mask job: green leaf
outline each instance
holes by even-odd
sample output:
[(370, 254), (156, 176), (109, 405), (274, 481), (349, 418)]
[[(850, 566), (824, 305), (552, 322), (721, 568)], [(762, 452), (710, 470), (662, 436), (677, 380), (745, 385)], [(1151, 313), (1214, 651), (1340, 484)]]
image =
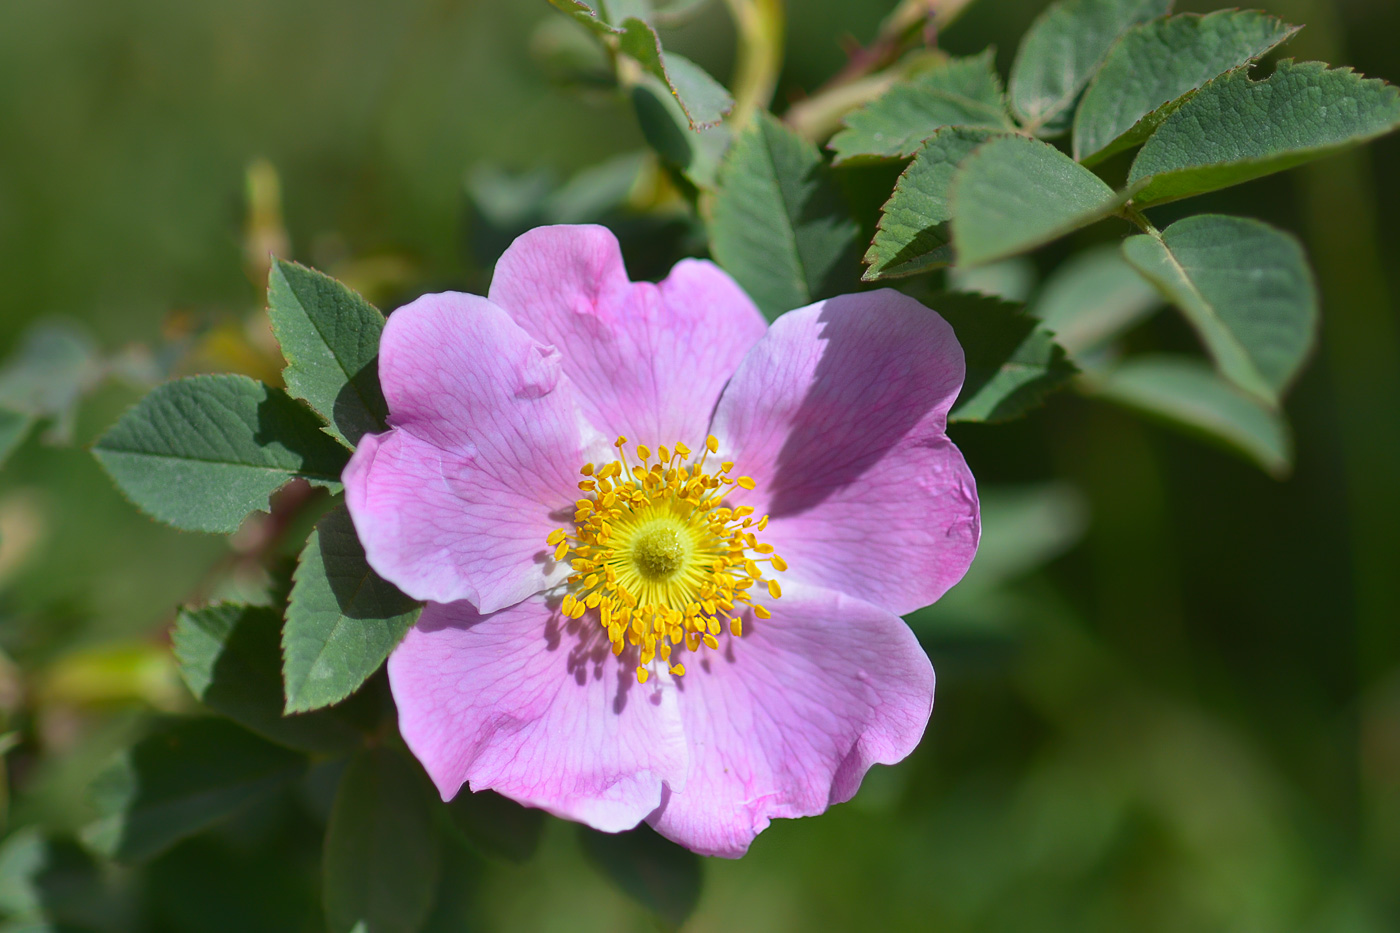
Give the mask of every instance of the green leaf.
[(1009, 86), (1012, 108), (1025, 127), (1040, 133), (1053, 134), (1069, 128), (1076, 102), (1118, 38), (1132, 26), (1168, 13), (1172, 0), (1063, 0), (1052, 4), (1034, 22), (1024, 36), (1011, 68)]
[(1030, 311), (1056, 336), (1058, 342), (1072, 357), (1094, 350), (1123, 333), (1163, 305), (1162, 297), (1124, 258), (1116, 245), (1103, 245), (1077, 254), (1058, 267), (1045, 284)]
[(366, 933), (413, 933), (423, 925), (431, 910), (441, 863), (441, 853), (423, 780), (412, 763), (393, 750), (383, 747), (364, 751), (353, 759), (341, 780), (328, 825), (324, 849), (324, 906), (330, 933), (347, 933), (358, 929)]
[(731, 139), (730, 130), (723, 124), (695, 131), (690, 128), (689, 121), (676, 99), (661, 82), (647, 74), (632, 88), (631, 97), (640, 128), (648, 144), (666, 162), (682, 172), (692, 183), (701, 188), (713, 188), (721, 159)]
[(1350, 148), (1400, 127), (1400, 89), (1376, 79), (1366, 79), (1347, 68), (1328, 69), (1324, 63), (1283, 60), (1269, 78), (1253, 82), (1244, 68), (1223, 75), (1207, 84), (1165, 120), (1139, 152), (1129, 172), (1129, 185), (1142, 185), (1133, 198), (1138, 206), (1161, 203), (1230, 186)]
[(1011, 128), (1000, 80), (995, 71), (993, 49), (978, 56), (951, 60), (937, 68), (896, 84), (877, 99), (847, 115), (840, 130), (827, 145), (836, 153), (836, 164), (910, 157), (919, 149), (921, 143), (943, 127), (953, 125), (1007, 130)]
[(287, 713), (309, 711), (341, 701), (360, 686), (377, 669), (415, 621), (422, 607), (376, 574), (368, 565), (347, 510), (342, 507), (329, 512), (317, 525), (299, 559), (283, 632), (284, 674)]
[(1021, 136), (994, 137), (965, 158), (954, 174), (952, 190), (954, 243), (958, 265), (977, 265), (1025, 252), (1113, 213), (1126, 199), (1093, 174), (1047, 143)]
[(219, 605), (197, 610), (181, 610), (172, 635), (172, 646), (181, 674), (193, 694), (206, 705), (276, 743), (319, 752), (336, 752), (355, 747), (362, 738), (354, 728), (328, 712), (285, 717), (282, 713), (283, 701), (280, 642), (281, 614), (271, 608), (230, 605)]
[(1206, 15), (1186, 14), (1139, 25), (1129, 30), (1113, 48), (1085, 92), (1074, 118), (1073, 155), (1087, 166), (1142, 142), (1193, 92), (1220, 74), (1253, 62), (1297, 32), (1299, 28), (1257, 11), (1224, 10)]
[(174, 719), (135, 745), (96, 779), (92, 792), (100, 817), (83, 831), (83, 839), (98, 852), (122, 860), (141, 860), (223, 819), (302, 773), (306, 762), (302, 756), (266, 741), (225, 720), (213, 718)]
[(486, 856), (498, 856), (513, 862), (525, 862), (537, 851), (544, 825), (545, 813), (537, 809), (525, 807), (490, 790), (472, 792), (465, 787), (445, 806), (453, 833), (473, 849)]
[(646, 20), (647, 6), (637, 0), (614, 0), (604, 6), (596, 1), (591, 4), (582, 0), (549, 0), (555, 7), (567, 13), (610, 42), (615, 41), (619, 50), (637, 61), (649, 73), (668, 87), (685, 115), (692, 129), (697, 130), (717, 124), (735, 103), (728, 91), (702, 68), (677, 53), (664, 51), (658, 34)]
[(287, 362), (284, 375), (289, 393), (308, 402), (328, 423), (331, 433), (352, 448), (364, 434), (386, 431), (387, 406), (378, 379), (378, 349), (385, 318), (379, 311), (345, 285), (316, 271), (279, 259), (271, 265), (268, 294), (270, 320)]
[(1099, 396), (1149, 414), (1196, 435), (1207, 438), (1247, 457), (1276, 478), (1286, 477), (1292, 466), (1292, 442), (1288, 427), (1280, 415), (1221, 379), (1206, 363), (1194, 359), (1163, 356), (1131, 359), (1092, 384), (1092, 391)]
[(269, 495), (297, 476), (336, 491), (347, 456), (343, 448), (323, 432), (316, 416), (285, 393), (240, 375), (208, 375), (186, 378), (158, 386), (131, 409), (94, 444), (93, 453), (125, 494), (145, 513), (185, 530), (232, 533), (252, 510), (267, 509)]
[(1023, 304), (1034, 290), (1038, 277), (1038, 272), (1034, 262), (1024, 256), (1017, 256), (980, 266), (950, 268), (946, 275), (946, 291), (968, 293), (999, 299), (1014, 304)]
[(1199, 215), (1175, 223), (1157, 237), (1143, 234), (1127, 238), (1122, 247), (1125, 258), (1181, 310), (1200, 335), (1220, 371), (1236, 385), (1275, 406), (1311, 350), (1316, 336), (1318, 312), (1316, 290), (1303, 250), (1294, 238), (1259, 221), (1218, 215)]
[(642, 19), (630, 17), (623, 22), (619, 38), (621, 51), (637, 60), (645, 70), (665, 84), (670, 90), (694, 130), (716, 125), (733, 106), (734, 101), (726, 89), (700, 67), (682, 56), (673, 52), (663, 52), (660, 40), (654, 29)]
[(1016, 418), (1042, 403), (1045, 396), (1065, 384), (1077, 371), (1049, 332), (1017, 306), (993, 298), (947, 293), (930, 299), (928, 304), (951, 324), (964, 351), (967, 369), (962, 391), (948, 418), (953, 422), (998, 422)]
[(615, 834), (604, 833), (580, 826), (581, 842), (585, 854), (595, 867), (625, 893), (655, 914), (673, 928), (679, 928), (696, 908), (702, 888), (702, 863), (699, 856), (665, 839), (644, 824), (633, 830)]
[(891, 196), (884, 206), (873, 242), (863, 259), (869, 267), (863, 277), (867, 282), (912, 275), (950, 264), (953, 254), (949, 224), (952, 214), (949, 192), (955, 170), (970, 153), (994, 135), (996, 131), (958, 127), (945, 127), (938, 130), (918, 149), (911, 164), (901, 175)]
[(860, 230), (816, 147), (792, 133), (771, 117), (762, 113), (732, 144), (722, 163), (710, 221), (711, 253), (770, 318), (829, 296), (853, 289), (856, 278)]
[(3, 465), (5, 461), (10, 455), (24, 440), (35, 423), (35, 418), (31, 415), (0, 408), (0, 465)]

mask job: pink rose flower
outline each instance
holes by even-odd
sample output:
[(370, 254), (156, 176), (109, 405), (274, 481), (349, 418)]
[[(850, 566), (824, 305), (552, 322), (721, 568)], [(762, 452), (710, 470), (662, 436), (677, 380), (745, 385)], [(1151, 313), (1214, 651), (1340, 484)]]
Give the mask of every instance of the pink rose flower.
[(931, 714), (935, 672), (901, 615), (935, 601), (965, 573), (981, 532), (974, 480), (944, 426), (964, 376), (963, 354), (948, 323), (916, 301), (889, 289), (842, 296), (787, 313), (770, 327), (735, 282), (710, 262), (683, 260), (661, 284), (629, 282), (615, 238), (602, 227), (558, 226), (527, 232), (499, 259), (488, 297), (451, 293), (424, 296), (393, 313), (382, 336), (379, 366), (392, 429), (362, 440), (344, 474), (348, 506), (372, 568), (427, 607), (387, 664), (403, 737), (447, 800), (469, 784), (613, 833), (647, 821), (661, 834), (699, 853), (738, 857), (772, 818), (813, 815), (852, 796), (872, 763), (897, 763), (917, 746)]

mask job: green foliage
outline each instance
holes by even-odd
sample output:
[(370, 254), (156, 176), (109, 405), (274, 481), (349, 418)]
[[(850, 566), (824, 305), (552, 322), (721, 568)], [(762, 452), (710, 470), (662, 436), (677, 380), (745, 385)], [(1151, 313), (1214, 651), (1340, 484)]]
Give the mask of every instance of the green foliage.
[(330, 933), (413, 933), (421, 928), (430, 913), (441, 867), (441, 850), (422, 776), (400, 753), (385, 747), (363, 751), (352, 760), (340, 782), (326, 832), (324, 867), (324, 906)]
[(0, 466), (2, 466), (11, 453), (22, 443), (33, 426), (35, 419), (30, 415), (0, 408)]
[(1294, 238), (1259, 221), (1215, 215), (1201, 215), (1180, 220), (1157, 236), (1137, 235), (1123, 242), (1123, 255), (1187, 315), (1224, 376), (1269, 404), (1276, 405), (1313, 346), (1317, 327), (1317, 296), (1303, 251)]
[(619, 50), (635, 60), (651, 75), (663, 83), (671, 92), (694, 130), (716, 125), (733, 106), (733, 100), (728, 91), (700, 67), (677, 53), (664, 51), (659, 37), (652, 25), (636, 14), (646, 14), (642, 4), (608, 4), (606, 8), (579, 0), (551, 0), (554, 6), (569, 13), (600, 36), (615, 41)]
[(546, 816), (542, 810), (525, 807), (489, 790), (474, 792), (465, 787), (445, 807), (449, 832), (482, 855), (501, 858), (511, 862), (523, 862), (532, 857), (538, 848)]
[(213, 718), (183, 718), (169, 721), (135, 745), (97, 779), (91, 792), (100, 817), (83, 831), (83, 839), (100, 853), (126, 862), (144, 859), (232, 814), (303, 773), (305, 758), (278, 745), (271, 744), (227, 721)]
[(288, 714), (317, 709), (343, 700), (373, 674), (415, 621), (422, 606), (379, 577), (368, 565), (348, 513), (339, 507), (322, 518), (308, 540), (298, 563), (283, 632), (285, 710)]
[(950, 421), (998, 422), (1016, 418), (1042, 403), (1045, 396), (1065, 384), (1077, 370), (1050, 333), (1017, 306), (994, 298), (944, 293), (927, 302), (951, 324), (964, 350), (967, 369), (962, 391), (949, 416)]
[(720, 161), (731, 139), (730, 129), (722, 125), (695, 130), (690, 127), (688, 118), (675, 97), (663, 83), (647, 74), (632, 88), (631, 95), (639, 126), (646, 141), (663, 161), (679, 170), (692, 184), (702, 188), (714, 187)]
[(918, 150), (908, 168), (902, 173), (890, 198), (884, 206), (874, 239), (864, 258), (868, 268), (862, 278), (873, 281), (917, 274), (952, 263), (953, 253), (949, 223), (953, 215), (949, 192), (955, 170), (969, 154), (993, 135), (995, 131), (958, 127), (945, 127), (938, 130)]
[(1125, 260), (1117, 246), (1105, 245), (1075, 254), (1058, 267), (1045, 283), (1030, 310), (1056, 337), (1057, 342), (1073, 356), (1092, 352), (1126, 331), (1163, 305), (1162, 296)]
[(818, 150), (766, 115), (761, 115), (734, 141), (721, 166), (710, 222), (711, 252), (770, 318), (849, 289), (855, 284), (860, 232)]
[(1009, 91), (1013, 110), (1026, 128), (1043, 135), (1053, 135), (1068, 129), (1079, 97), (1120, 36), (1132, 26), (1168, 13), (1172, 0), (1060, 0), (1047, 8), (1024, 35), (1010, 72)]
[(1225, 72), (1249, 64), (1295, 34), (1299, 29), (1271, 16), (1251, 11), (1224, 10), (1206, 15), (1186, 14), (1138, 25), (1127, 32), (1113, 48), (1087, 88), (1075, 114), (1073, 142), (1074, 158), (1088, 165), (1142, 142), (1195, 90)]
[(329, 711), (284, 717), (280, 642), (281, 614), (272, 608), (226, 605), (180, 611), (172, 636), (172, 646), (181, 674), (193, 694), (204, 704), (270, 740), (296, 748), (322, 752), (346, 751), (361, 741), (359, 732)]
[(385, 321), (381, 313), (357, 294), (336, 280), (300, 265), (279, 259), (272, 263), (268, 289), (269, 317), (287, 364), (283, 374), (290, 394), (305, 401), (326, 420), (331, 433), (352, 448), (364, 434), (386, 431), (387, 406), (379, 384), (377, 367), (379, 340)]
[(1347, 68), (1329, 69), (1324, 63), (1283, 60), (1268, 78), (1254, 82), (1243, 67), (1211, 81), (1166, 119), (1139, 152), (1129, 172), (1129, 184), (1140, 187), (1133, 199), (1140, 206), (1161, 203), (1234, 185), (1353, 147), (1400, 127), (1400, 89), (1376, 79), (1366, 79)]
[[(24, 335), (20, 345), (0, 369), (0, 410), (53, 422), (50, 436), (61, 441), (71, 440), (78, 401), (104, 377), (105, 367), (91, 336), (80, 326), (68, 321), (49, 321), (31, 327)], [(1, 435), (0, 450), (5, 446)]]
[(1000, 79), (996, 72), (993, 51), (989, 49), (981, 55), (948, 61), (908, 81), (899, 81), (881, 97), (844, 117), (844, 128), (833, 137), (828, 146), (836, 153), (836, 164), (847, 164), (881, 159), (906, 158), (914, 154), (922, 142), (941, 128), (952, 125), (1010, 130), (1011, 126)]
[(316, 416), (281, 391), (240, 375), (193, 376), (161, 385), (147, 395), (99, 439), (92, 450), (114, 481), (141, 510), (154, 517), (185, 530), (232, 533), (250, 512), (267, 507), (269, 495), (297, 476), (336, 490), (347, 457), (344, 449), (322, 431)]
[(954, 174), (952, 189), (954, 244), (959, 265), (979, 265), (1026, 251), (1093, 222), (1115, 211), (1125, 200), (1099, 178), (1047, 143), (1020, 136), (993, 138), (964, 159)]
[(1126, 361), (1095, 382), (1095, 391), (1103, 397), (1154, 416), (1170, 424), (1239, 452), (1279, 479), (1287, 475), (1292, 466), (1292, 443), (1290, 431), (1280, 415), (1220, 378), (1205, 364), (1195, 359), (1151, 356)]
[(584, 853), (596, 868), (627, 894), (651, 911), (671, 928), (679, 928), (694, 910), (699, 900), (703, 881), (701, 858), (668, 841), (644, 824), (633, 830), (615, 834), (597, 832), (586, 827), (579, 828)]

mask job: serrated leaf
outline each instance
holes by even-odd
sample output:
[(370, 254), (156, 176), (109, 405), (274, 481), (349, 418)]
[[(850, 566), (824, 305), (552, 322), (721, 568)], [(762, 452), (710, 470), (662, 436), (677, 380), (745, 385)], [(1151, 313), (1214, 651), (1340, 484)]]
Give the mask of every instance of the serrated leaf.
[(944, 317), (953, 328), (965, 354), (966, 374), (962, 390), (949, 416), (949, 422), (997, 422), (1013, 419), (1040, 405), (1046, 395), (1064, 385), (1077, 371), (1049, 332), (1017, 306), (993, 298), (947, 293), (930, 299), (927, 304)]
[(965, 158), (955, 172), (952, 187), (954, 248), (958, 265), (977, 265), (1025, 252), (1112, 214), (1127, 198), (1115, 192), (1107, 184), (1048, 143), (1021, 136), (994, 137)]
[(606, 34), (611, 32), (610, 25), (602, 14), (601, 4), (596, 0), (591, 3), (584, 0), (548, 0), (552, 5), (599, 34)]
[(702, 888), (702, 863), (700, 857), (662, 837), (644, 824), (633, 830), (616, 834), (604, 833), (580, 826), (583, 851), (593, 865), (620, 889), (674, 928), (679, 928), (696, 908)]
[(12, 453), (22, 443), (35, 423), (35, 418), (30, 414), (0, 408), (0, 467)]
[(464, 787), (453, 800), (445, 805), (451, 830), (473, 849), (484, 855), (500, 857), (515, 862), (524, 862), (532, 856), (538, 847), (544, 825), (545, 811), (523, 806), (490, 790), (473, 792)]
[(441, 853), (423, 780), (409, 761), (391, 749), (381, 747), (362, 752), (352, 760), (340, 782), (327, 829), (323, 862), (325, 912), (330, 933), (413, 933), (421, 927), (431, 911), (441, 864)]
[(232, 533), (252, 510), (267, 509), (269, 495), (297, 476), (338, 491), (340, 473), (348, 459), (345, 449), (323, 432), (316, 416), (283, 392), (241, 375), (206, 375), (186, 378), (158, 386), (127, 412), (96, 443), (92, 451), (123, 492), (146, 514), (185, 530)]
[(1160, 238), (1144, 234), (1127, 238), (1122, 247), (1125, 258), (1185, 314), (1202, 339), (1222, 374), (1246, 391), (1275, 406), (1295, 376), (1315, 342), (1318, 315), (1316, 290), (1303, 250), (1293, 237), (1256, 220), (1214, 215), (1201, 215), (1184, 219), (1162, 231)]
[(770, 317), (855, 288), (860, 232), (816, 146), (793, 134), (769, 115), (761, 114), (734, 140), (721, 166), (709, 225), (712, 255)]
[(1063, 0), (1050, 5), (1034, 22), (1023, 37), (1010, 71), (1009, 90), (1012, 109), (1027, 129), (1046, 135), (1068, 130), (1076, 102), (1118, 38), (1132, 26), (1168, 13), (1172, 0)]
[(284, 374), (289, 394), (304, 400), (327, 421), (331, 433), (352, 448), (364, 434), (386, 431), (387, 406), (378, 379), (378, 347), (386, 318), (354, 291), (334, 279), (306, 267), (279, 259), (270, 266), (268, 296), (270, 321), (287, 363)]
[(326, 712), (284, 717), (280, 650), (281, 614), (272, 608), (231, 605), (218, 605), (196, 610), (181, 610), (172, 635), (172, 648), (182, 676), (192, 693), (204, 704), (270, 740), (296, 748), (322, 752), (335, 752), (352, 748), (360, 742), (361, 735), (347, 723)]
[(949, 194), (955, 170), (969, 154), (994, 135), (995, 131), (958, 127), (945, 127), (935, 132), (918, 150), (908, 168), (902, 173), (890, 198), (884, 206), (874, 239), (863, 260), (869, 267), (862, 278), (868, 282), (917, 274), (952, 263), (953, 255), (949, 222), (953, 216)]
[(1377, 79), (1367, 79), (1346, 68), (1328, 69), (1324, 63), (1283, 60), (1269, 78), (1254, 82), (1242, 68), (1209, 82), (1164, 121), (1139, 152), (1129, 172), (1129, 184), (1140, 186), (1133, 200), (1139, 206), (1162, 203), (1230, 186), (1356, 146), (1400, 127), (1400, 89)]
[(303, 712), (336, 703), (348, 696), (375, 672), (417, 618), (422, 606), (379, 577), (368, 565), (348, 513), (342, 506), (328, 513), (317, 525), (300, 556), (283, 630), (284, 678), (287, 713)]
[(1088, 165), (1142, 142), (1193, 92), (1220, 74), (1253, 62), (1292, 36), (1299, 28), (1257, 11), (1224, 10), (1206, 15), (1184, 14), (1135, 26), (1119, 39), (1090, 83), (1074, 117), (1073, 151), (1076, 159)]
[(1206, 363), (1193, 359), (1161, 356), (1128, 360), (1091, 385), (1097, 395), (1157, 417), (1188, 432), (1211, 439), (1248, 458), (1275, 477), (1282, 478), (1292, 469), (1292, 444), (1290, 430), (1281, 416), (1220, 378)]
[(910, 157), (919, 149), (921, 143), (942, 127), (956, 125), (1008, 130), (1011, 126), (1000, 81), (995, 71), (993, 50), (989, 49), (979, 56), (951, 60), (942, 66), (896, 84), (877, 99), (847, 115), (842, 128), (827, 145), (836, 153), (836, 164)]
[(645, 18), (646, 6), (638, 2), (588, 3), (583, 0), (549, 0), (555, 7), (569, 14), (599, 35), (615, 41), (619, 50), (635, 60), (649, 73), (669, 88), (693, 129), (697, 130), (718, 124), (733, 106), (733, 99), (727, 90), (701, 67), (678, 53), (664, 51), (658, 34)]
[(1030, 310), (1056, 337), (1057, 341), (1072, 357), (1094, 350), (1121, 334), (1163, 305), (1162, 295), (1126, 261), (1116, 245), (1103, 245), (1078, 254), (1066, 261), (1048, 278)]
[(679, 170), (698, 188), (713, 188), (720, 161), (731, 139), (729, 128), (723, 124), (698, 130), (691, 129), (687, 117), (674, 96), (663, 83), (647, 75), (632, 88), (631, 97), (641, 131), (649, 146), (667, 163)]
[(304, 770), (305, 759), (294, 752), (267, 742), (228, 721), (214, 718), (174, 719), (136, 744), (95, 780), (91, 796), (101, 816), (83, 831), (84, 841), (97, 851), (120, 860), (140, 860), (150, 856), (228, 816), (294, 778)]

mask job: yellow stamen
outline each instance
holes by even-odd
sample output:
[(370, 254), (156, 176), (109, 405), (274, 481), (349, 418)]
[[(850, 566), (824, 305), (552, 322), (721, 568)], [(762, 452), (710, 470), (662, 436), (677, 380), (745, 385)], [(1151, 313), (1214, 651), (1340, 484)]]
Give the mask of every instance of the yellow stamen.
[(569, 590), (559, 609), (564, 617), (577, 619), (593, 611), (616, 656), (632, 645), (638, 650), (638, 681), (645, 684), (654, 664), (661, 664), (675, 677), (686, 673), (683, 663), (669, 664), (673, 644), (696, 653), (701, 645), (718, 650), (720, 636), (742, 638), (744, 611), (766, 620), (772, 613), (753, 602), (753, 583), (765, 583), (767, 594), (777, 600), (782, 592), (776, 581), (764, 578), (759, 559), (781, 572), (788, 565), (753, 535), (767, 526), (767, 515), (755, 518), (753, 506), (725, 506), (724, 497), (734, 487), (755, 489), (752, 478), (729, 476), (735, 465), (724, 461), (716, 472), (706, 472), (706, 455), (718, 452), (718, 439), (708, 435), (700, 462), (688, 464), (691, 449), (681, 442), (657, 446), (655, 463), (651, 448), (639, 444), (634, 448), (641, 465), (628, 464), (625, 436), (616, 439), (617, 459), (605, 464), (584, 464), (579, 488), (588, 496), (576, 501), (572, 537), (564, 528), (551, 531), (545, 541), (555, 548), (555, 561), (567, 560), (573, 572), (567, 579)]

